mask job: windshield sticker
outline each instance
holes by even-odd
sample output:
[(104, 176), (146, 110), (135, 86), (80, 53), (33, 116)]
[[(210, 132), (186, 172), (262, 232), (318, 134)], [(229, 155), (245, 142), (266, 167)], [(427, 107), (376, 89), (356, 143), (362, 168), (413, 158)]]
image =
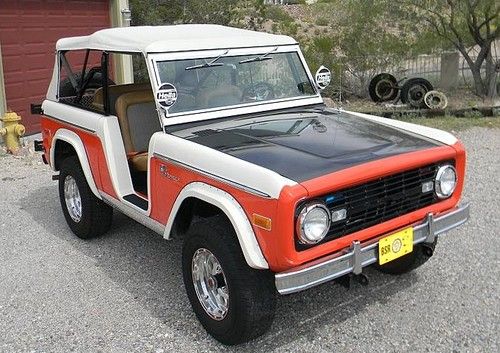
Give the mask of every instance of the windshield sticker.
[(156, 96), (159, 104), (164, 107), (167, 108), (171, 107), (176, 102), (177, 98), (177, 91), (174, 85), (173, 85), (169, 83), (164, 83), (166, 84), (161, 85), (157, 92), (157, 96)]
[(316, 73), (315, 78), (316, 79), (316, 83), (319, 89), (323, 89), (327, 87), (330, 83), (331, 79), (331, 74), (329, 69), (323, 66), (321, 66)]

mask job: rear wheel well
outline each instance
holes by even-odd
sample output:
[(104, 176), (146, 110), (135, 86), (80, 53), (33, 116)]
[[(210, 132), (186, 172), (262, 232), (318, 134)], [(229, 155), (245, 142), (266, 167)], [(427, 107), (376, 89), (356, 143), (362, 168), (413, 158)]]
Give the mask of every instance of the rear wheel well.
[(54, 162), (53, 160), (55, 170), (60, 170), (61, 162), (65, 159), (71, 156), (77, 155), (76, 151), (73, 146), (69, 143), (65, 141), (61, 140), (57, 140), (54, 147)]
[(172, 236), (180, 236), (184, 235), (195, 220), (201, 218), (208, 218), (217, 215), (221, 215), (227, 218), (227, 217), (223, 210), (216, 206), (200, 199), (193, 197), (187, 197), (182, 203), (176, 215), (172, 228)]

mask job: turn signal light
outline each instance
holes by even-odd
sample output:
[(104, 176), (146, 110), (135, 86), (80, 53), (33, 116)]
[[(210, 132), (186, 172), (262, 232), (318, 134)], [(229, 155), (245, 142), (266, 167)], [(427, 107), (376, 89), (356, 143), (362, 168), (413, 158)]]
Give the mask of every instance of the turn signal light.
[(253, 214), (252, 219), (252, 223), (256, 226), (263, 229), (268, 230), (266, 231), (271, 231), (272, 223), (271, 219), (267, 217), (262, 216), (257, 214)]

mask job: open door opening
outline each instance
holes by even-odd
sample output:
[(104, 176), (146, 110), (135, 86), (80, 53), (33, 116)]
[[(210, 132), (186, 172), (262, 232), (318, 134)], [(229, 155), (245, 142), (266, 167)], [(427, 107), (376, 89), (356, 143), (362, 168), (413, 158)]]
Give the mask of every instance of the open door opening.
[[(113, 62), (117, 61), (115, 56), (132, 56), (133, 68), (133, 82), (109, 85), (106, 92), (96, 92), (94, 102), (105, 101), (107, 95), (107, 104), (109, 108), (109, 114), (117, 117), (125, 150), (132, 183), (136, 195), (126, 195), (124, 199), (142, 208), (147, 208), (149, 168), (148, 148), (151, 137), (154, 133), (162, 130), (160, 125), (152, 91), (143, 56), (138, 54), (109, 53), (113, 58)], [(139, 199), (144, 198), (144, 202)]]

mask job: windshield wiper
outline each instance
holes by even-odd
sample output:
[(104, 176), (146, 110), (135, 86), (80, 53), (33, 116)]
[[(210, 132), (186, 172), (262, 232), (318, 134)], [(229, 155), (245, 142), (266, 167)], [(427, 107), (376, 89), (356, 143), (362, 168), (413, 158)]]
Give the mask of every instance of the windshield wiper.
[(229, 51), (230, 50), (227, 50), (209, 62), (204, 62), (206, 63), (190, 66), (186, 67), (185, 70), (189, 70), (202, 68), (219, 66), (223, 66), (225, 64), (221, 63), (217, 63), (216, 61), (220, 59), (222, 57), (226, 55)]
[(278, 47), (276, 47), (274, 48), (268, 52), (259, 56), (239, 61), (239, 64), (247, 63), (251, 62), (267, 60), (271, 60), (272, 58), (273, 57), (268, 57), (268, 55), (278, 50)]

